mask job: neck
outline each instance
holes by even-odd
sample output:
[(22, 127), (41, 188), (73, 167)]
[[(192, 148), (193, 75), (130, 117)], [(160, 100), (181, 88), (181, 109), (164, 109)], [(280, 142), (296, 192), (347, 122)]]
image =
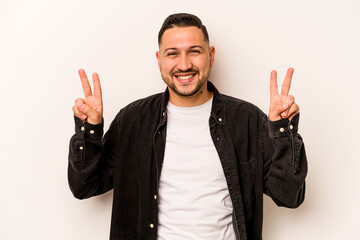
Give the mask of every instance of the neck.
[(207, 84), (204, 84), (203, 88), (201, 89), (195, 94), (191, 96), (183, 96), (179, 95), (174, 92), (169, 88), (169, 102), (173, 104), (174, 105), (181, 107), (192, 107), (201, 105), (205, 103), (210, 100), (213, 95), (213, 93), (207, 90)]

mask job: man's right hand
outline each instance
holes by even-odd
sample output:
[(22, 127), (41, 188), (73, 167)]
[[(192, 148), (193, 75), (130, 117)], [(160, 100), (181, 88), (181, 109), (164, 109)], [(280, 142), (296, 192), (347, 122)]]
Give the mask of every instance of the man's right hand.
[(80, 77), (85, 98), (78, 98), (75, 100), (75, 104), (72, 109), (73, 109), (74, 115), (82, 120), (94, 125), (102, 123), (103, 109), (102, 98), (101, 87), (99, 77), (97, 73), (92, 74), (93, 82), (93, 94), (87, 77), (85, 71), (80, 68), (78, 72)]

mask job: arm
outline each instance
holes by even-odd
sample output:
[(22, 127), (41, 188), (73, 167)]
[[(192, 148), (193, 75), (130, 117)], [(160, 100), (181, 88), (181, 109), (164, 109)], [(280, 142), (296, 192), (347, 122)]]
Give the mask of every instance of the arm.
[(296, 208), (304, 201), (305, 193), (305, 178), (307, 174), (307, 160), (304, 145), (301, 137), (298, 133), (299, 113), (290, 120), (284, 119), (273, 122), (266, 122), (264, 129), (263, 127), (264, 135), (263, 144), (264, 168), (264, 184), (265, 194), (271, 197), (278, 206), (283, 206), (291, 208)]
[(288, 94), (290, 89), (292, 76), (294, 69), (289, 68), (282, 86), (281, 94), (278, 93), (277, 86), (276, 71), (272, 71), (270, 85), (270, 100), (269, 119), (264, 119), (263, 137), (264, 175), (265, 193), (271, 197), (277, 205), (294, 208), (299, 206), (303, 202), (305, 194), (305, 179), (307, 172), (307, 162), (304, 145), (301, 137), (298, 133), (299, 113), (299, 107), (294, 101), (294, 97)]
[(111, 189), (113, 174), (112, 172), (117, 138), (117, 123), (115, 119), (103, 139), (102, 104), (101, 89), (98, 75), (96, 73), (93, 75), (94, 85), (94, 95), (92, 92), (84, 70), (80, 69), (79, 72), (84, 92), (85, 98), (76, 100), (73, 110), (75, 117), (75, 135), (70, 139), (69, 154), (68, 177), (70, 188), (76, 198), (82, 199), (101, 194)]
[(104, 137), (102, 139), (103, 131), (103, 123), (97, 125), (93, 125), (82, 121), (79, 118), (75, 117), (75, 130), (76, 132), (70, 140), (69, 151), (68, 179), (70, 188), (73, 194), (76, 198), (83, 199), (102, 194), (113, 188), (113, 164), (115, 156), (115, 151), (117, 139), (117, 118), (113, 121)]

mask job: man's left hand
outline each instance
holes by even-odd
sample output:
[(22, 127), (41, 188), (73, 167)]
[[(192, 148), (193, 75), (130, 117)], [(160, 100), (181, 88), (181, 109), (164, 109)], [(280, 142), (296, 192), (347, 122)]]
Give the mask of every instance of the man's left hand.
[(281, 90), (281, 94), (278, 93), (277, 77), (277, 73), (274, 69), (271, 73), (270, 82), (270, 104), (268, 117), (270, 121), (275, 121), (280, 120), (284, 118), (292, 119), (292, 117), (299, 113), (299, 106), (295, 103), (295, 99), (292, 95), (288, 95), (290, 89), (292, 77), (294, 70), (293, 68), (289, 68), (285, 77)]

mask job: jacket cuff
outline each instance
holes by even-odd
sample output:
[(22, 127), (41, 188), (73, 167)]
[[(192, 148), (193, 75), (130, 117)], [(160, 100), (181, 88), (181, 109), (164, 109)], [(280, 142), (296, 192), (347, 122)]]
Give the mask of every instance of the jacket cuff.
[(75, 127), (75, 131), (77, 135), (85, 136), (86, 138), (91, 139), (101, 139), (103, 135), (104, 120), (102, 123), (94, 125), (87, 122), (84, 122), (80, 119), (75, 116), (74, 115)]
[(276, 138), (283, 137), (296, 134), (298, 132), (299, 114), (299, 113), (293, 117), (290, 122), (286, 117), (286, 119), (282, 119), (277, 121), (269, 121), (269, 136), (272, 138)]

